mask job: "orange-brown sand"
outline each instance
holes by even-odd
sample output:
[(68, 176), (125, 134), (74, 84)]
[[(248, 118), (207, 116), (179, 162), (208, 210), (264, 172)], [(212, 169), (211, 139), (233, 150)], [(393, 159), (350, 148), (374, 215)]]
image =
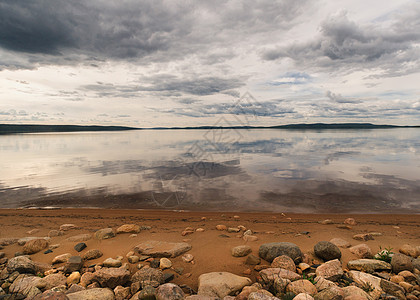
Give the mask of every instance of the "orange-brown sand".
[[(236, 258), (231, 256), (231, 247), (246, 244), (236, 233), (229, 233), (216, 230), (215, 225), (222, 224), (232, 228), (241, 225), (253, 231), (260, 240), (246, 243), (252, 247), (253, 254), (258, 255), (259, 246), (264, 243), (277, 241), (292, 242), (298, 245), (304, 253), (311, 253), (315, 244), (319, 241), (327, 241), (337, 237), (345, 239), (353, 245), (367, 243), (375, 254), (381, 248), (390, 247), (397, 251), (403, 244), (420, 245), (420, 215), (388, 215), (300, 214), (256, 213), (186, 212), (135, 210), (76, 209), (44, 210), (10, 210), (0, 209), (0, 238), (30, 236), (27, 232), (33, 229), (40, 229), (34, 236), (46, 236), (50, 230), (59, 228), (61, 224), (72, 223), (81, 228), (67, 231), (65, 235), (51, 238), (50, 244), (60, 244), (59, 248), (55, 249), (49, 254), (38, 253), (31, 256), (34, 261), (50, 263), (55, 256), (69, 252), (75, 255), (80, 255), (91, 249), (100, 249), (105, 255), (87, 264), (100, 263), (108, 257), (124, 256), (124, 262), (128, 262), (125, 255), (142, 240), (158, 240), (178, 242), (186, 241), (192, 245), (190, 252), (194, 257), (195, 264), (186, 263), (179, 257), (171, 259), (175, 268), (181, 267), (185, 269), (182, 275), (176, 274), (173, 283), (186, 284), (196, 289), (198, 276), (204, 273), (215, 271), (227, 271), (244, 276), (243, 272), (251, 267), (244, 264), (246, 257)], [(119, 234), (115, 238), (100, 241), (93, 239), (85, 242), (88, 247), (79, 254), (73, 248), (76, 243), (64, 241), (68, 237), (82, 233), (92, 233), (101, 228), (111, 227), (115, 229), (124, 224), (133, 224), (152, 226), (151, 230), (142, 231), (135, 237), (129, 237), (130, 234)], [(380, 232), (382, 235), (366, 242), (357, 241), (352, 238), (356, 233)], [(16, 244), (4, 247), (3, 251), (10, 259), (17, 250), (22, 252), (22, 247)], [(349, 229), (341, 229), (337, 227), (348, 217), (354, 218), (358, 224)], [(347, 249), (341, 249), (343, 265), (356, 257)], [(180, 235), (186, 227), (205, 228), (205, 232), (195, 232), (190, 235), (184, 236)], [(327, 219), (333, 220), (333, 224), (323, 225), (317, 222)], [(254, 270), (249, 277), (254, 281), (256, 272)], [(134, 272), (137, 265), (131, 265)], [(223, 233), (230, 237), (220, 237)], [(300, 234), (307, 231), (310, 234)], [(239, 219), (232, 218), (237, 215)]]

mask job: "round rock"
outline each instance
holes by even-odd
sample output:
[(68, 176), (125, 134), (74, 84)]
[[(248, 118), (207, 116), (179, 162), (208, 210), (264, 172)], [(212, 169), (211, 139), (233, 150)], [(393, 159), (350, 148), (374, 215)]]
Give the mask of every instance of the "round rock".
[(341, 252), (339, 248), (334, 244), (330, 242), (326, 241), (322, 241), (317, 243), (314, 247), (314, 251), (315, 255), (324, 260), (327, 261), (341, 258)]
[(302, 257), (302, 253), (300, 249), (296, 244), (288, 242), (275, 242), (273, 243), (267, 243), (260, 246), (259, 251), (259, 256), (269, 262), (271, 262), (277, 257), (282, 255), (286, 255), (293, 259), (294, 262), (297, 263), (301, 262)]

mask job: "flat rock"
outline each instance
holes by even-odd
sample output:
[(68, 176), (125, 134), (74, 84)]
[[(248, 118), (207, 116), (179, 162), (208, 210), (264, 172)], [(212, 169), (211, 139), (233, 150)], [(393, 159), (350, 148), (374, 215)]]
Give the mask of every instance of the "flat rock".
[(17, 243), (17, 241), (20, 239), (16, 238), (1, 238), (0, 241), (0, 246), (6, 246), (11, 245)]
[(66, 277), (61, 273), (54, 273), (56, 274), (52, 274), (45, 276), (47, 277), (41, 278), (39, 280), (38, 285), (41, 284), (45, 287), (43, 287), (44, 290), (48, 290), (61, 285), (65, 285), (66, 283)]
[(116, 229), (116, 233), (118, 234), (125, 233), (139, 233), (140, 231), (140, 226), (135, 224), (125, 224)]
[(282, 255), (286, 255), (293, 259), (294, 262), (297, 263), (301, 262), (302, 257), (302, 253), (300, 249), (296, 244), (287, 242), (275, 242), (273, 243), (267, 243), (260, 246), (259, 251), (259, 256), (269, 262), (271, 262), (277, 257)]
[(357, 240), (362, 241), (374, 240), (373, 235), (369, 233), (364, 233), (366, 234), (357, 234), (353, 236), (353, 239)]
[(200, 275), (198, 279), (198, 295), (203, 295), (213, 297), (217, 297), (222, 298), (229, 295), (232, 295), (239, 291), (244, 287), (251, 284), (252, 282), (249, 278), (243, 277), (227, 272), (213, 272)]
[(347, 248), (351, 247), (351, 244), (347, 241), (343, 239), (339, 238), (334, 238), (330, 240), (330, 242), (341, 248)]
[(79, 256), (71, 256), (68, 260), (64, 267), (64, 273), (72, 273), (76, 271), (80, 271), (83, 265), (83, 261), (81, 257)]
[(94, 277), (93, 280), (98, 282), (102, 287), (106, 287), (114, 289), (116, 287), (120, 285), (122, 286), (127, 283), (130, 279), (130, 272), (124, 267), (120, 267), (122, 268), (103, 268), (98, 270), (94, 273)]
[(420, 256), (420, 248), (408, 244), (404, 244), (406, 245), (401, 246), (399, 250), (399, 252), (405, 255), (410, 256), (414, 258), (418, 258), (416, 257)]
[(245, 264), (250, 265), (257, 265), (261, 263), (261, 258), (259, 258), (259, 257), (252, 254), (248, 255), (246, 260), (245, 263)]
[(47, 290), (40, 294), (36, 295), (32, 300), (67, 300), (69, 299), (64, 292), (58, 291)]
[(302, 279), (291, 282), (287, 285), (286, 290), (287, 292), (291, 292), (295, 294), (305, 293), (310, 295), (312, 296), (316, 294), (317, 290), (315, 286), (308, 280)]
[(63, 254), (56, 256), (52, 261), (53, 266), (55, 264), (64, 263), (68, 262), (69, 259), (72, 255), (69, 253), (64, 253), (66, 254)]
[(365, 291), (358, 287), (354, 286), (349, 286), (342, 288), (342, 290), (344, 294), (344, 299), (349, 300), (356, 299), (358, 300), (363, 299), (367, 299), (365, 300), (371, 299), (370, 297)]
[(405, 290), (398, 284), (391, 282), (387, 280), (381, 279), (380, 285), (383, 291), (388, 294), (392, 295), (398, 298), (399, 299), (405, 299)]
[(348, 268), (352, 270), (356, 270), (369, 273), (372, 273), (376, 271), (389, 270), (391, 270), (391, 264), (388, 263), (384, 261), (373, 259), (359, 259), (357, 260), (353, 260), (348, 262)]
[(301, 279), (301, 276), (298, 274), (289, 270), (278, 268), (268, 268), (264, 269), (259, 272), (261, 284), (271, 286), (273, 285), (276, 278), (279, 278), (288, 279), (292, 281), (296, 280)]
[(91, 234), (80, 234), (78, 235), (72, 236), (67, 238), (66, 241), (73, 242), (82, 242), (87, 241), (93, 238)]
[(370, 297), (374, 299), (379, 299), (380, 295), (382, 294), (381, 281), (382, 279), (378, 277), (374, 276), (370, 274), (358, 271), (349, 271), (347, 274), (349, 278), (353, 280), (355, 282), (360, 286), (370, 286), (373, 290), (367, 292)]
[(310, 295), (306, 293), (300, 293), (296, 295), (293, 299), (294, 300), (314, 300), (314, 298)]
[(158, 241), (152, 240), (150, 241), (146, 241), (139, 244), (134, 248), (139, 254), (147, 255), (153, 257), (176, 257), (188, 251), (192, 248), (190, 244), (182, 242), (182, 243), (167, 242), (163, 241)]
[(334, 244), (330, 242), (326, 241), (321, 241), (314, 245), (314, 251), (315, 255), (324, 260), (327, 261), (341, 258), (341, 252), (339, 248)]
[(38, 294), (41, 294), (41, 291), (35, 286), (37, 281), (39, 280), (39, 278), (35, 276), (23, 274), (20, 274), (13, 282), (10, 286), (9, 289), (9, 293), (14, 294), (22, 294), (28, 298), (26, 299), (30, 299), (34, 297)]
[(93, 289), (89, 289), (69, 294), (67, 296), (69, 300), (99, 300), (97, 299), (106, 300), (115, 300), (115, 297), (113, 291), (107, 288), (91, 288)]
[(73, 224), (62, 224), (59, 229), (61, 231), (66, 231), (74, 229), (75, 229), (79, 228), (75, 225)]
[(97, 231), (96, 231), (94, 235), (96, 239), (100, 240), (112, 238), (116, 235), (112, 228), (104, 228)]
[(317, 300), (327, 300), (325, 299), (332, 300), (342, 300), (344, 297), (344, 292), (340, 287), (336, 286), (331, 286), (314, 295), (314, 299)]
[(316, 275), (324, 278), (331, 281), (336, 281), (340, 279), (343, 275), (344, 274), (342, 269), (341, 262), (337, 259), (333, 260), (331, 260), (317, 267), (316, 271)]
[(344, 224), (350, 225), (353, 226), (357, 225), (357, 223), (354, 218), (348, 218), (344, 220)]
[(366, 244), (360, 244), (349, 248), (349, 251), (354, 254), (359, 258), (368, 258), (368, 259), (373, 257), (372, 251), (370, 247)]
[(107, 258), (107, 259), (103, 261), (103, 266), (107, 268), (118, 268), (122, 266), (122, 261), (117, 259), (109, 258)]
[(276, 257), (271, 264), (271, 267), (274, 268), (280, 268), (292, 271), (292, 272), (296, 272), (296, 266), (293, 260), (289, 256), (285, 255), (281, 255), (281, 256)]
[(152, 268), (143, 268), (135, 273), (131, 278), (131, 282), (141, 282), (141, 283), (149, 281), (154, 281), (158, 283), (159, 284), (163, 284), (164, 282), (164, 275), (162, 271), (158, 269)]
[(252, 252), (252, 250), (250, 246), (248, 245), (239, 245), (241, 246), (237, 246), (233, 248), (232, 248), (231, 252), (232, 256), (237, 257), (242, 257), (246, 256)]
[(85, 243), (82, 242), (77, 244), (74, 246), (74, 249), (78, 252), (80, 252), (84, 250), (87, 246)]

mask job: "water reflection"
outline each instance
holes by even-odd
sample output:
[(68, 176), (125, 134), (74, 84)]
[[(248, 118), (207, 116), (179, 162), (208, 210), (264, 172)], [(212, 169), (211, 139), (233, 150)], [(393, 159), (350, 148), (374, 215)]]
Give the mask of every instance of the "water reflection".
[[(117, 132), (34, 134), (0, 136), (0, 207), (39, 206), (69, 206), (137, 208), (168, 208), (216, 210), (260, 210), (318, 212), (420, 212), (420, 155), (420, 129), (386, 129), (382, 130), (336, 130), (314, 131), (278, 130), (231, 130), (225, 133), (200, 130), (161, 130)], [(220, 139), (219, 134), (227, 135)]]

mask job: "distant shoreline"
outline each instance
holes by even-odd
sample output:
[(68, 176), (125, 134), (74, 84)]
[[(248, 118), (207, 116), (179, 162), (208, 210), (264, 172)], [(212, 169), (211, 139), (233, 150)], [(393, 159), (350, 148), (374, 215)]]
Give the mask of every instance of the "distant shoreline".
[(38, 133), (59, 132), (86, 132), (109, 131), (145, 130), (198, 130), (221, 129), (275, 129), (298, 130), (317, 130), (340, 129), (382, 129), (405, 128), (420, 128), (420, 126), (379, 125), (368, 123), (315, 123), (307, 124), (292, 124), (272, 126), (210, 126), (178, 127), (164, 127), (142, 128), (122, 126), (106, 126), (92, 125), (88, 126), (78, 125), (46, 125), (24, 124), (0, 124), (0, 134)]

